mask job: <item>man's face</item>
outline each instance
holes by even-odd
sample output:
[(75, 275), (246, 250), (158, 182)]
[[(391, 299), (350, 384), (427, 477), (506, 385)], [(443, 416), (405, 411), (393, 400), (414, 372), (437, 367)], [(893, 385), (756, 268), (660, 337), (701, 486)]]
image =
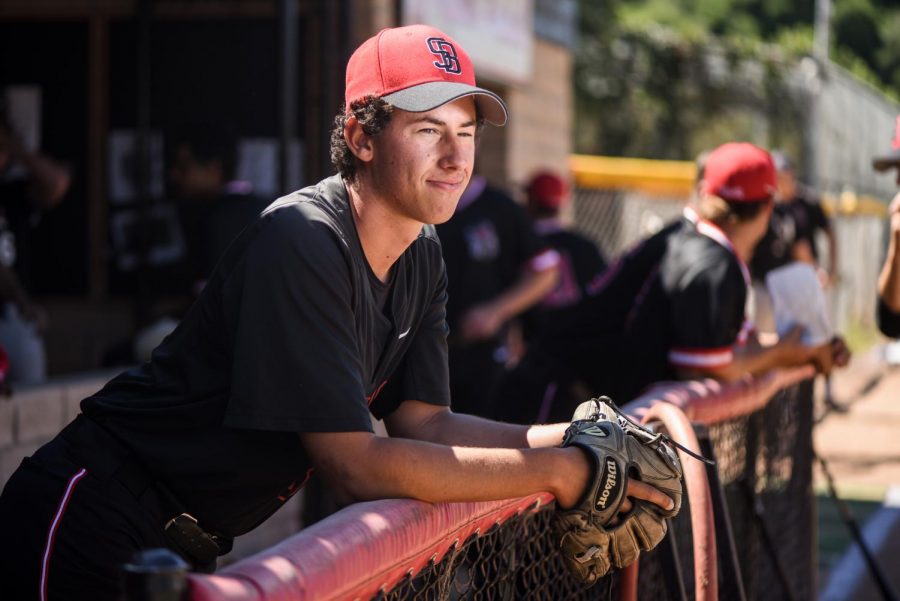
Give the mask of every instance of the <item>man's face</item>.
[(444, 222), (451, 217), (459, 200), (469, 181), (474, 160), (476, 124), (476, 112), (474, 100), (469, 96), (419, 114), (396, 109), (387, 127), (372, 140), (373, 150), (372, 159), (365, 167), (375, 192), (395, 213), (418, 222), (432, 224)]

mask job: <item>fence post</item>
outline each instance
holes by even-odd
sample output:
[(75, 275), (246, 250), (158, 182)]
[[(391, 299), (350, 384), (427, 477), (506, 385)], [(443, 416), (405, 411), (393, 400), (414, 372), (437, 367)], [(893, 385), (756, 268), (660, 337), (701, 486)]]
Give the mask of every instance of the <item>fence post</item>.
[[(747, 601), (747, 596), (744, 588), (743, 579), (736, 547), (733, 530), (723, 487), (719, 476), (718, 467), (714, 465), (706, 467), (711, 491), (718, 549), (721, 555), (721, 566), (724, 582), (720, 584), (720, 589), (727, 586), (734, 601)], [(700, 449), (705, 457), (715, 460), (715, 456), (708, 429), (704, 424), (694, 422), (693, 426), (698, 438)]]
[[(695, 599), (699, 601), (716, 601), (718, 597), (718, 567), (716, 537), (712, 505), (712, 498), (705, 464), (691, 457), (679, 449), (687, 494), (689, 498), (694, 557)], [(682, 411), (674, 405), (664, 402), (658, 402), (651, 405), (642, 419), (643, 424), (655, 419), (662, 422), (671, 438), (695, 452), (701, 453), (697, 437), (691, 423)]]
[(123, 581), (126, 601), (182, 601), (186, 598), (188, 565), (179, 556), (167, 549), (159, 548), (137, 552), (131, 563), (123, 565)]

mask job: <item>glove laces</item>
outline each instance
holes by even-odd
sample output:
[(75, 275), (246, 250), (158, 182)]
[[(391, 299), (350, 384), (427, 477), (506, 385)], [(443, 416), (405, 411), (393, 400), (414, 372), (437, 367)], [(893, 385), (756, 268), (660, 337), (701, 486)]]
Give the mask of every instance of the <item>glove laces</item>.
[(666, 434), (659, 432), (654, 433), (644, 426), (636, 422), (621, 410), (612, 399), (606, 396), (589, 399), (595, 404), (595, 415), (602, 415), (601, 403), (605, 404), (611, 408), (616, 415), (621, 427), (632, 433), (642, 440), (643, 444), (649, 445), (658, 443), (660, 440), (674, 446), (693, 458), (706, 464), (712, 466), (717, 465), (715, 461), (695, 452), (674, 440)]

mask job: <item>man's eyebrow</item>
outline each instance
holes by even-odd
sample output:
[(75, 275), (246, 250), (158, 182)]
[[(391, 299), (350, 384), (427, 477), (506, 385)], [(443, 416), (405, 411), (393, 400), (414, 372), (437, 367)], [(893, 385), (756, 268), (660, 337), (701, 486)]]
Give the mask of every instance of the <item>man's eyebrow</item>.
[[(433, 117), (427, 116), (423, 116), (412, 123), (428, 122), (435, 125), (443, 127), (447, 126), (447, 123), (439, 119)], [(463, 123), (458, 127), (464, 128), (467, 127), (472, 127), (477, 126), (477, 120), (474, 119)]]

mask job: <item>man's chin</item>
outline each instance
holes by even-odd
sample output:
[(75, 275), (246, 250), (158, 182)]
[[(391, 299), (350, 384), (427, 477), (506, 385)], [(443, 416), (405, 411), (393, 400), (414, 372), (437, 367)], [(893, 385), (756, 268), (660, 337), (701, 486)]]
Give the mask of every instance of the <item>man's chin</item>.
[(437, 225), (442, 224), (450, 220), (453, 216), (455, 212), (458, 202), (454, 202), (452, 206), (452, 210), (444, 212), (438, 216), (432, 221), (431, 225)]
[(437, 209), (428, 218), (427, 224), (438, 225), (446, 222), (452, 218), (456, 211), (462, 193), (461, 193), (453, 198), (446, 199), (446, 204), (435, 208)]

